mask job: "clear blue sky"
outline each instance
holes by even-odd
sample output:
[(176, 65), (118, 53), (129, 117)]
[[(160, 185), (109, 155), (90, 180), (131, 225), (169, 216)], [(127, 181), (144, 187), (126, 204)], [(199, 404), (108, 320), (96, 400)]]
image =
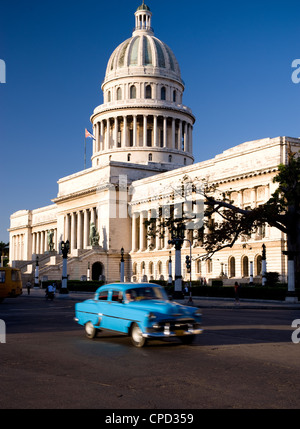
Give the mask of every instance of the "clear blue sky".
[[(95, 107), (102, 103), (101, 86), (109, 57), (115, 48), (132, 34), (135, 10), (143, 1), (133, 0), (1, 0), (0, 19), (0, 58), (6, 62), (6, 84), (0, 84), (1, 203), (0, 210), (0, 241), (8, 241), (9, 215), (17, 210), (38, 208), (50, 204), (58, 191), (57, 179), (81, 170), (84, 166), (84, 128), (91, 130), (89, 118)], [(246, 141), (282, 135), (300, 137), (300, 84), (291, 83), (292, 61), (300, 57), (300, 0), (189, 0), (146, 0), (153, 14), (152, 23), (156, 36), (169, 45), (177, 57), (186, 86), (183, 102), (192, 109), (197, 120), (194, 130), (194, 150), (195, 162), (208, 159), (228, 148)], [(87, 168), (90, 164), (91, 151), (89, 146)]]

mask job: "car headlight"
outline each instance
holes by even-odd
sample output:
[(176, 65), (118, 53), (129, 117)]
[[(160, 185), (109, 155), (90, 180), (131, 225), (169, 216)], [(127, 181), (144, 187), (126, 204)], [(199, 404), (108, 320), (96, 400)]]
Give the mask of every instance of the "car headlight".
[(150, 320), (152, 320), (156, 319), (156, 315), (154, 313), (150, 312), (148, 316), (149, 321)]

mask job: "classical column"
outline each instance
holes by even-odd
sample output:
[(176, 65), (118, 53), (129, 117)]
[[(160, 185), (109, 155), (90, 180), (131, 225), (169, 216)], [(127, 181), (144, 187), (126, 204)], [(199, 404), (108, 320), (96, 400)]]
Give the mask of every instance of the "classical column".
[(104, 146), (104, 124), (103, 119), (100, 124), (100, 150), (104, 150), (105, 149)]
[(178, 149), (181, 150), (182, 150), (182, 122), (183, 121), (179, 120), (178, 133)]
[(146, 147), (147, 147), (147, 115), (144, 115), (143, 118), (143, 146)]
[(43, 254), (44, 252), (44, 240), (45, 236), (44, 235), (44, 231), (43, 231), (39, 234), (41, 234), (40, 251), (40, 253)]
[(72, 212), (71, 217), (71, 251), (76, 249), (76, 216), (75, 218), (76, 214), (75, 212)]
[(187, 152), (188, 152), (188, 145), (187, 130), (187, 124), (188, 123), (184, 122), (184, 151)]
[(32, 254), (36, 254), (36, 233), (32, 233)]
[(161, 219), (159, 217), (159, 208), (157, 208), (156, 225), (155, 245), (156, 250), (160, 250), (161, 248), (160, 229), (159, 231), (160, 225), (160, 221)]
[(137, 115), (133, 115), (133, 147), (136, 147), (137, 145)]
[(175, 144), (175, 120), (176, 119), (172, 118), (172, 139), (171, 148), (174, 149), (175, 149), (176, 145)]
[(89, 245), (89, 211), (90, 210), (86, 209), (84, 211), (84, 239), (83, 237), (84, 243), (83, 241), (84, 249), (86, 249)]
[(77, 213), (77, 247), (78, 249), (82, 249), (83, 247), (83, 238), (82, 221), (82, 212), (80, 211), (78, 212)]
[(127, 147), (127, 120), (127, 116), (124, 116), (123, 119), (123, 144), (122, 142), (123, 147)]
[(132, 250), (134, 253), (137, 249), (137, 245), (136, 247), (137, 241), (137, 214), (135, 213), (133, 213), (132, 218)]
[(163, 121), (163, 147), (166, 148), (167, 146), (167, 118), (168, 117), (164, 116)]
[(158, 146), (157, 129), (158, 131), (157, 125), (158, 117), (157, 115), (153, 115), (153, 133), (154, 135), (153, 140), (154, 138), (153, 143), (154, 147), (157, 147)]
[(116, 149), (118, 146), (117, 138), (118, 136), (118, 119), (116, 116), (114, 119), (114, 134), (113, 141), (113, 145)]
[(145, 235), (145, 227), (144, 223), (145, 219), (145, 214), (142, 210), (140, 213), (140, 249), (141, 251), (145, 250), (146, 246)]
[(40, 254), (40, 234), (38, 231), (36, 234), (36, 254)]

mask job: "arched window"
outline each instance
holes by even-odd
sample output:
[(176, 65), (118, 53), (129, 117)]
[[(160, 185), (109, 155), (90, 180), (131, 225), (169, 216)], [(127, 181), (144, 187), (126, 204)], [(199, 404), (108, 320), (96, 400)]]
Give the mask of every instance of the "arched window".
[(108, 102), (111, 102), (111, 91), (108, 91)]
[(137, 263), (133, 263), (132, 273), (133, 275), (137, 275)]
[(167, 88), (163, 87), (161, 89), (161, 100), (166, 100), (166, 89)]
[(173, 102), (176, 102), (176, 90), (174, 90), (173, 93)]
[(262, 271), (262, 257), (261, 255), (257, 255), (257, 257), (255, 259), (255, 276), (257, 276), (261, 275)]
[(249, 260), (247, 256), (245, 254), (242, 258), (242, 277), (248, 277), (249, 275)]
[(162, 263), (160, 260), (157, 264), (157, 272), (159, 276), (162, 274)]
[(206, 263), (206, 269), (207, 273), (212, 273), (213, 270), (212, 261), (211, 259), (208, 259)]
[(131, 156), (130, 152), (127, 156), (127, 161), (130, 162), (131, 160)]
[(172, 160), (172, 155), (169, 155), (168, 159), (168, 163), (169, 161), (171, 164)]
[(153, 156), (152, 158), (152, 154), (151, 152), (148, 156), (148, 161), (150, 161), (151, 163)]
[(150, 262), (149, 265), (149, 275), (153, 275), (153, 262)]
[(235, 277), (236, 273), (235, 272), (235, 259), (234, 257), (230, 257), (229, 260), (229, 277)]
[(152, 90), (151, 85), (147, 85), (145, 89), (145, 98), (147, 99), (151, 99), (152, 97)]
[(121, 88), (118, 88), (117, 91), (117, 100), (121, 100), (122, 98), (122, 92)]
[(135, 85), (132, 85), (130, 88), (130, 99), (136, 99), (136, 89)]

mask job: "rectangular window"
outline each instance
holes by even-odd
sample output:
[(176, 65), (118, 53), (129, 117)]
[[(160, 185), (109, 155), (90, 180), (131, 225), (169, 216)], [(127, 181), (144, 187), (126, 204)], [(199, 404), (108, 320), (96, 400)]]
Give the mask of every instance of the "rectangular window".
[(0, 283), (5, 283), (5, 271), (0, 271)]

